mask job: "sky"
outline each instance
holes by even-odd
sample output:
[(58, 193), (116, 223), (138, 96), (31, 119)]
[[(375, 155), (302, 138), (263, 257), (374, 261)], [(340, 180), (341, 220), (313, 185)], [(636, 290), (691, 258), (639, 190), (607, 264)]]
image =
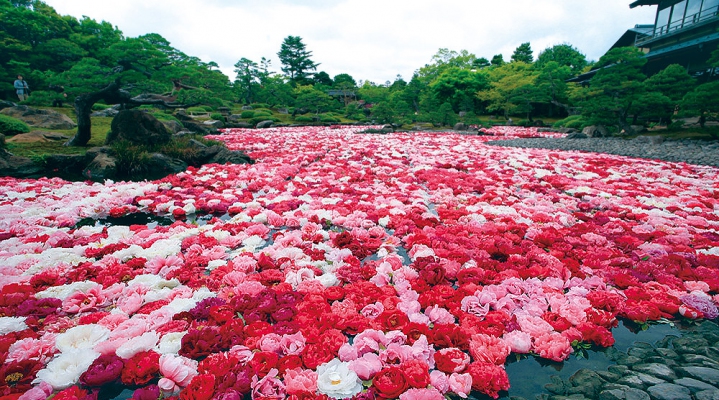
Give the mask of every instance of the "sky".
[(205, 62), (215, 61), (223, 73), (234, 79), (233, 65), (243, 57), (259, 63), (262, 57), (270, 58), (272, 70), (279, 72), (281, 67), (277, 54), (286, 36), (300, 36), (315, 63), (320, 63), (317, 69), (333, 77), (341, 73), (351, 74), (356, 81), (367, 80), (380, 84), (394, 80), (398, 74), (408, 81), (416, 70), (431, 62), (432, 57), (441, 48), (457, 51), (465, 50), (488, 59), (501, 52), (506, 61), (520, 44), (529, 41), (536, 57), (544, 49), (557, 44), (571, 44), (591, 60), (598, 60), (624, 32), (636, 24), (653, 24), (656, 6), (629, 8), (630, 0), (335, 0), (126, 0), (118, 1), (96, 0), (44, 0), (62, 15), (71, 15), (79, 19), (86, 16), (99, 21), (107, 21), (121, 30), (126, 37), (135, 37), (149, 33), (158, 33), (185, 54), (198, 57)]

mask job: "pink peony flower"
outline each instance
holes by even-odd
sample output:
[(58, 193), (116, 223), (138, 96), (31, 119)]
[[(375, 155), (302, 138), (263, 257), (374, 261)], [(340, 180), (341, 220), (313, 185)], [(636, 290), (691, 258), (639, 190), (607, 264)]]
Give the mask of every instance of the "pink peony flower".
[(503, 336), (503, 341), (509, 345), (512, 352), (516, 353), (525, 354), (531, 352), (532, 342), (531, 337), (529, 334), (519, 330), (514, 330), (516, 331), (506, 332)]
[(453, 392), (463, 398), (467, 398), (472, 389), (472, 378), (470, 374), (466, 373), (462, 374), (456, 373), (452, 373), (449, 377), (448, 381), (449, 385), (449, 391)]
[(534, 343), (534, 351), (538, 353), (540, 357), (550, 359), (559, 362), (564, 361), (573, 351), (570, 342), (562, 334), (556, 333), (549, 333), (551, 334), (546, 334), (536, 339)]
[(158, 385), (163, 392), (168, 393), (176, 393), (182, 388), (187, 386), (198, 373), (198, 362), (194, 360), (178, 355), (165, 354), (160, 357), (159, 362), (159, 369), (163, 377), (159, 380)]
[(399, 396), (399, 400), (443, 400), (446, 398), (437, 389), (433, 388), (425, 388), (417, 389), (413, 388), (407, 390)]
[(373, 353), (367, 353), (361, 357), (351, 361), (348, 364), (350, 369), (354, 371), (362, 380), (370, 380), (375, 374), (381, 370), (383, 366), (379, 356)]
[(316, 372), (311, 370), (305, 370), (297, 368), (285, 371), (283, 377), (286, 388), (286, 392), (291, 395), (293, 394), (297, 395), (306, 394), (314, 394), (317, 390), (317, 382), (318, 376)]
[(475, 361), (500, 365), (504, 364), (508, 355), (511, 353), (511, 348), (506, 342), (499, 338), (485, 334), (476, 334), (471, 337), (469, 347), (470, 353)]

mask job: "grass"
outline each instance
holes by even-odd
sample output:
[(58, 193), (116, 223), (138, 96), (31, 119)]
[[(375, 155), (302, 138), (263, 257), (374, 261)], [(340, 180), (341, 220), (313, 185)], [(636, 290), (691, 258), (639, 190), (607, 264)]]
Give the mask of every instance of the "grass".
[[(65, 141), (56, 141), (45, 143), (7, 143), (7, 149), (13, 154), (34, 159), (38, 159), (50, 154), (59, 154), (70, 155), (85, 154), (87, 149), (104, 145), (107, 133), (110, 131), (112, 117), (92, 117), (92, 135), (87, 147), (64, 146)], [(39, 108), (50, 109), (66, 115), (75, 122), (77, 121), (73, 108), (64, 108), (41, 107)], [(71, 138), (77, 133), (76, 129), (68, 130), (45, 130), (53, 132), (60, 133)]]

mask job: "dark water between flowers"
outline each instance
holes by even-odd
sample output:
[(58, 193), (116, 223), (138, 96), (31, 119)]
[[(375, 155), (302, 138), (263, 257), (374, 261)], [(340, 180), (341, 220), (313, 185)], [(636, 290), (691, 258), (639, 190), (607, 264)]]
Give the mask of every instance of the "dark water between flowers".
[[(580, 369), (588, 369), (598, 371), (604, 371), (615, 362), (608, 357), (605, 349), (594, 347), (585, 351), (579, 358), (576, 353), (563, 362), (559, 363), (533, 356), (522, 356), (518, 357), (513, 354), (508, 358), (506, 369), (511, 386), (509, 391), (500, 393), (500, 399), (507, 399), (517, 396), (532, 400), (542, 393), (548, 393), (544, 386), (551, 383), (553, 375), (565, 381)], [(675, 326), (668, 324), (652, 324), (644, 331), (623, 321), (612, 331), (615, 341), (614, 349), (625, 352), (637, 342), (653, 344), (669, 336), (682, 336), (682, 331)], [(158, 226), (166, 226), (171, 224), (176, 220), (170, 216), (159, 216), (141, 212), (117, 218), (108, 217), (100, 220), (87, 219), (77, 225), (93, 225), (97, 224), (106, 226), (142, 224), (152, 228)], [(133, 390), (116, 387), (112, 390), (101, 391), (99, 399), (111, 399), (116, 400), (132, 398)], [(203, 225), (212, 219), (212, 215), (188, 217), (188, 222)], [(474, 400), (492, 399), (480, 393), (472, 392), (468, 398)], [(401, 247), (398, 253), (406, 260), (410, 260), (405, 250)], [(224, 215), (219, 218), (225, 220), (229, 219), (229, 215)]]
[[(586, 351), (586, 357), (578, 357), (575, 353), (561, 363), (530, 356), (517, 361), (513, 359), (514, 355), (510, 355), (506, 368), (511, 386), (508, 392), (502, 393), (499, 399), (508, 399), (513, 396), (520, 396), (530, 400), (543, 393), (548, 393), (543, 386), (552, 383), (551, 377), (556, 376), (565, 381), (576, 372), (581, 369), (588, 369), (598, 371), (606, 371), (609, 366), (616, 364), (606, 354), (606, 349), (594, 348)], [(645, 330), (629, 329), (628, 324), (622, 321), (617, 328), (612, 330), (615, 340), (614, 349), (625, 352), (637, 342), (653, 344), (663, 339), (667, 336), (681, 336), (681, 330), (674, 326), (667, 324), (659, 324), (651, 325)], [(490, 399), (481, 395), (469, 397), (480, 400)]]

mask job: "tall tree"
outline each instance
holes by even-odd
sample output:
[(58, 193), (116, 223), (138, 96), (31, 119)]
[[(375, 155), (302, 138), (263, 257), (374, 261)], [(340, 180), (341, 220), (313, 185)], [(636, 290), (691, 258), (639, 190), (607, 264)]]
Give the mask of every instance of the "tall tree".
[(260, 84), (260, 72), (258, 64), (246, 58), (242, 58), (233, 66), (235, 67), (234, 71), (236, 74), (235, 83), (235, 87), (238, 92), (240, 98), (244, 103), (249, 104), (254, 102), (254, 95), (258, 85)]
[(570, 44), (560, 44), (544, 49), (539, 55), (536, 61), (535, 65), (541, 68), (551, 62), (555, 62), (560, 66), (565, 66), (570, 68), (572, 74), (576, 75), (581, 73), (583, 69), (587, 66), (586, 56), (580, 52)]
[(316, 67), (321, 64), (315, 63), (311, 60), (312, 52), (308, 51), (300, 36), (289, 36), (284, 39), (280, 50), (277, 54), (282, 64), (281, 70), (289, 77), (292, 82), (301, 83), (305, 81), (311, 73), (309, 71), (316, 71)]
[(322, 85), (327, 87), (331, 87), (334, 83), (332, 79), (326, 72), (322, 71), (321, 71), (313, 75), (312, 82), (316, 85)]
[(644, 84), (646, 77), (642, 72), (642, 68), (647, 61), (642, 52), (634, 47), (614, 48), (601, 57), (596, 66), (598, 71), (590, 81), (590, 86), (586, 89), (585, 98), (581, 103), (582, 114), (589, 122), (607, 125), (615, 125), (627, 133), (634, 132), (627, 120), (631, 109), (646, 91)]
[(505, 62), (505, 61), (502, 54), (498, 54), (494, 55), (490, 62), (491, 64), (491, 66), (500, 66), (506, 63)]
[(516, 48), (514, 52), (511, 57), (511, 62), (524, 62), (530, 64), (533, 62), (533, 52), (531, 46), (529, 42), (525, 42)]

